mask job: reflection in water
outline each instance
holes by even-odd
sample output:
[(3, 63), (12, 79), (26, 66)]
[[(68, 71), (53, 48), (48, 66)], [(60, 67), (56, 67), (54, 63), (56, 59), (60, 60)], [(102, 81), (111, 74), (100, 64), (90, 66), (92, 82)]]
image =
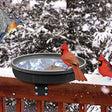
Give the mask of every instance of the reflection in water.
[(25, 60), (21, 62), (18, 63), (17, 66), (23, 68), (31, 70), (60, 70), (63, 69), (61, 70), (66, 69), (67, 65), (65, 65), (63, 61), (60, 59), (56, 59), (44, 58), (40, 58), (38, 59), (31, 59)]

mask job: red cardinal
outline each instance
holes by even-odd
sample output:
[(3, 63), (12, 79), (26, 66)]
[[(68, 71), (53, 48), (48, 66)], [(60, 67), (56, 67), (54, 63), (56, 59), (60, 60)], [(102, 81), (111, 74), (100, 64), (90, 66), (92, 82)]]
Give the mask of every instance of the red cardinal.
[(70, 52), (69, 51), (67, 47), (66, 43), (64, 43), (61, 48), (61, 49), (58, 50), (58, 52), (61, 52), (62, 56), (63, 57), (61, 57), (64, 63), (68, 65), (67, 70), (69, 66), (73, 66), (72, 67), (74, 71), (76, 80), (81, 81), (87, 81), (86, 77), (84, 75), (80, 69), (79, 67), (80, 63), (79, 61), (75, 56), (75, 55)]
[(104, 76), (112, 77), (112, 65), (104, 58), (102, 54), (101, 54), (99, 58), (98, 65), (99, 63), (98, 69), (101, 75)]

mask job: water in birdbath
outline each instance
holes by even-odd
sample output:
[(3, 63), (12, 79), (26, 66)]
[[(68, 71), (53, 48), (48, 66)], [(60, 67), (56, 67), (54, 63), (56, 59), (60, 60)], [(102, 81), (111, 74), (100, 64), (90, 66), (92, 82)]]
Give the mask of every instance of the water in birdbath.
[(67, 68), (67, 65), (65, 64), (64, 63), (61, 59), (56, 59), (44, 58), (41, 58), (37, 59), (30, 59), (22, 61), (17, 64), (18, 67), (31, 70), (38, 70), (36, 71), (40, 70), (44, 71), (45, 70), (53, 70), (54, 71), (59, 70), (63, 70)]

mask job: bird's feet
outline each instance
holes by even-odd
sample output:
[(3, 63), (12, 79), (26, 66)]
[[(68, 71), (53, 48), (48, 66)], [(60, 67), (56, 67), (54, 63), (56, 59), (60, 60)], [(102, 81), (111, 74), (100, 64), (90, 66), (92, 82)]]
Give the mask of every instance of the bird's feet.
[(64, 70), (68, 71), (68, 68), (70, 67), (68, 67)]

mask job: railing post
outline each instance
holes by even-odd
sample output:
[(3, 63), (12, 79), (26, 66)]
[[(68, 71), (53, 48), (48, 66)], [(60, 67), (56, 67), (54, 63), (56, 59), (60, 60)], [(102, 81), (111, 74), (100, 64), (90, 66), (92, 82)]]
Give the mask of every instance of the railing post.
[(37, 112), (44, 112), (44, 101), (37, 101)]
[(85, 104), (79, 104), (79, 112), (87, 112), (87, 105)]
[(65, 112), (66, 107), (65, 109), (65, 103), (61, 102), (58, 102), (58, 112)]
[(24, 112), (24, 99), (16, 99), (16, 112)]
[(0, 112), (6, 112), (5, 103), (5, 97), (0, 97)]
[(108, 106), (101, 105), (101, 112), (109, 112), (108, 107)]

